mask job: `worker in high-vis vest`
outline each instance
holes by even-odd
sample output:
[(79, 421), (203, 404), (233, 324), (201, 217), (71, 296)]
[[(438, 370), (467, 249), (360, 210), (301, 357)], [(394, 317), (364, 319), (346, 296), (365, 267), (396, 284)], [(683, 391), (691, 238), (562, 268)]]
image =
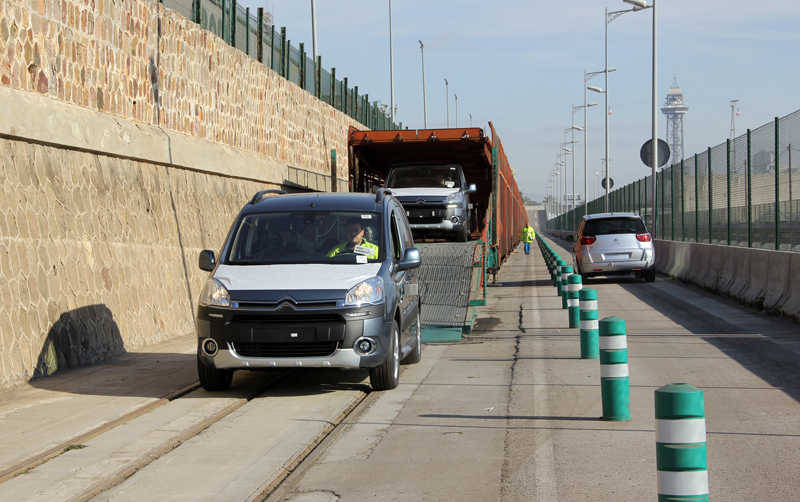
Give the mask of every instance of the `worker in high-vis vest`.
[(526, 255), (530, 254), (530, 249), (531, 243), (535, 241), (536, 236), (535, 231), (529, 224), (525, 224), (527, 225), (522, 229), (522, 234), (521, 239), (524, 244), (524, 250)]

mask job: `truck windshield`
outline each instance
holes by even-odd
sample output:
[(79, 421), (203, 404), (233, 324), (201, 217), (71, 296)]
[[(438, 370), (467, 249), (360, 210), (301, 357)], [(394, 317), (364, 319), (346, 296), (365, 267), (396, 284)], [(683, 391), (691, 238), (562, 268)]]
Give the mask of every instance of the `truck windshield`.
[(612, 234), (642, 234), (647, 232), (644, 224), (640, 218), (628, 217), (616, 217), (612, 218), (592, 219), (587, 221), (583, 233), (584, 236), (592, 236)]
[(384, 255), (381, 220), (379, 213), (312, 211), (297, 212), (273, 212), (247, 215), (240, 220), (234, 231), (233, 238), (225, 263), (233, 265), (254, 265), (320, 263), (341, 264), (360, 264), (380, 262)]
[(459, 166), (449, 165), (437, 165), (435, 166), (423, 165), (421, 166), (413, 166), (395, 167), (391, 170), (387, 180), (387, 187), (392, 188), (461, 188)]

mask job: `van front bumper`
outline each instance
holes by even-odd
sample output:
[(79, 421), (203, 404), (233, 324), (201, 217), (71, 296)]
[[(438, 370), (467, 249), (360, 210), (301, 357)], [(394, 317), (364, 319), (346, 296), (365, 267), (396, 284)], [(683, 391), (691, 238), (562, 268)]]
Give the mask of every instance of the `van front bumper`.
[(302, 367), (311, 368), (344, 368), (355, 369), (362, 368), (362, 358), (353, 348), (345, 348), (337, 349), (331, 356), (317, 357), (283, 357), (279, 358), (257, 357), (248, 357), (238, 354), (231, 343), (224, 349), (220, 349), (213, 358), (203, 355), (212, 362), (213, 366), (218, 369), (249, 369)]

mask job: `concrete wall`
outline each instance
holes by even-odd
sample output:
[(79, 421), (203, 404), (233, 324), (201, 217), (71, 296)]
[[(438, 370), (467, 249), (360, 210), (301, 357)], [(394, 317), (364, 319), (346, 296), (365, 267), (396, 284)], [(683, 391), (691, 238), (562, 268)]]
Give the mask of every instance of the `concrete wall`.
[(324, 190), (331, 187), (330, 149), (338, 150), (337, 189), (347, 190), (347, 129), (358, 123), (154, 1), (4, 0), (0, 2), (0, 191), (0, 373), (0, 388), (10, 387), (34, 376), (48, 375), (62, 368), (94, 363), (123, 351), (193, 332), (196, 301), (206, 276), (196, 266), (200, 249), (218, 249), (236, 213), (255, 191), (293, 182)]
[(664, 240), (656, 240), (656, 267), (658, 271), (705, 288), (737, 299), (747, 304), (756, 306), (800, 320), (800, 253)]

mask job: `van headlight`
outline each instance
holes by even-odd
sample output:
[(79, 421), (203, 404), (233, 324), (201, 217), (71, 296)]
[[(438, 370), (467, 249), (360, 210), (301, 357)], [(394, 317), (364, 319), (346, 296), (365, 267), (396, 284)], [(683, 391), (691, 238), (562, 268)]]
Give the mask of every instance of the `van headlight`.
[(199, 304), (202, 306), (217, 306), (230, 307), (230, 296), (228, 291), (221, 282), (213, 278), (209, 278), (206, 283), (201, 293), (199, 300)]
[(364, 304), (370, 304), (379, 303), (383, 301), (384, 286), (383, 279), (376, 276), (361, 282), (356, 285), (349, 290), (346, 295), (344, 305), (347, 306), (356, 306)]
[(447, 207), (450, 208), (455, 208), (460, 207), (460, 195), (459, 193), (455, 193), (450, 195), (449, 195), (447, 199)]

